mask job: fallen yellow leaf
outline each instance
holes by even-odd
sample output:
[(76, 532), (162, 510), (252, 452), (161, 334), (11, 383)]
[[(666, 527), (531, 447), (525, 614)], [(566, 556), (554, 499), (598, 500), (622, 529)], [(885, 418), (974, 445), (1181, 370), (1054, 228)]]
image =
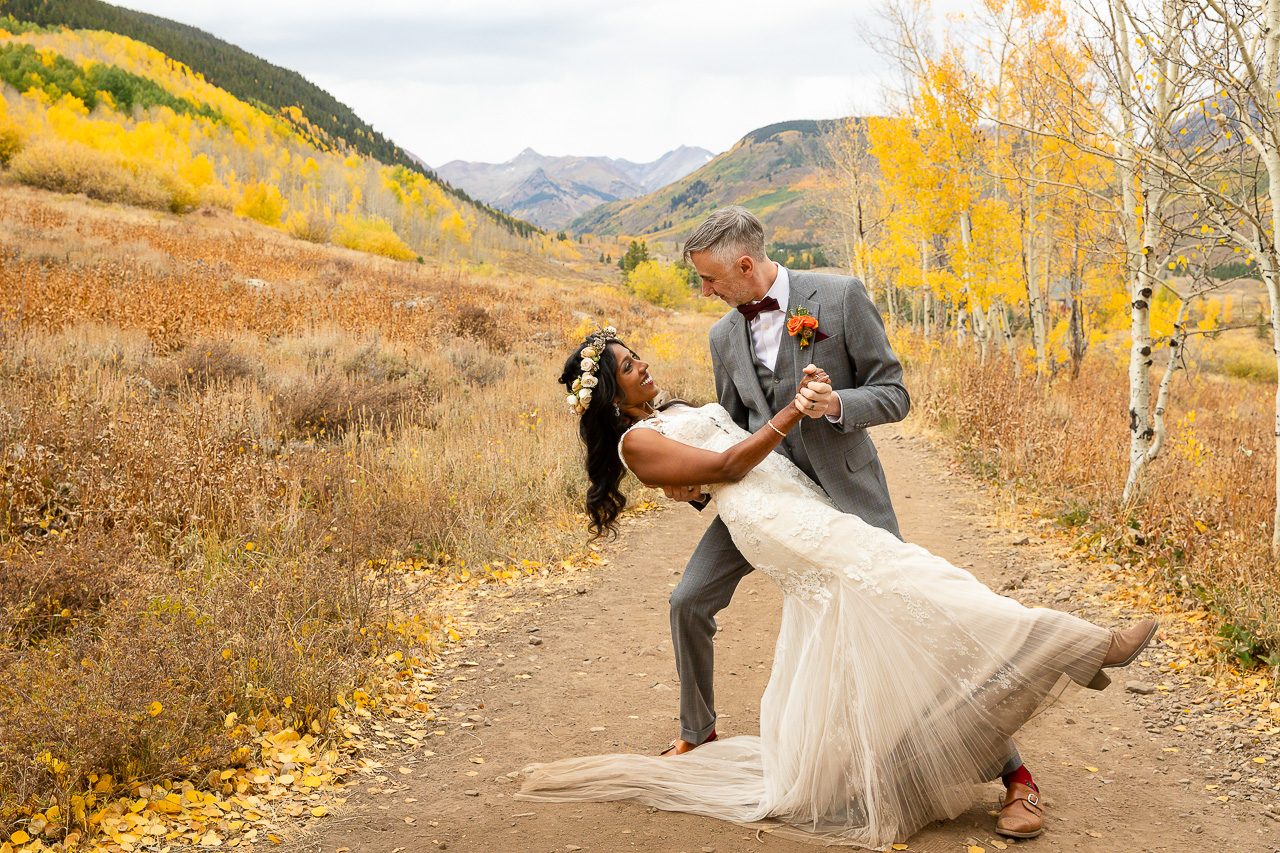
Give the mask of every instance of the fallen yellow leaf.
[(1098, 768), (1089, 766), (1087, 766), (1083, 769), (1085, 769), (1089, 772), (1093, 773), (1098, 772)]
[(163, 709), (163, 705), (159, 702), (155, 701), (148, 706), (148, 711), (150, 716), (154, 717), (161, 713)]
[(311, 809), (311, 814), (315, 817), (322, 817), (326, 815), (328, 810), (323, 806), (319, 806)]
[(15, 844), (21, 845), (30, 841), (30, 837), (24, 830), (18, 830), (11, 835), (11, 841)]
[(1256, 757), (1253, 759), (1254, 763), (1262, 764), (1266, 763), (1266, 759), (1263, 757)]
[(892, 847), (893, 850), (907, 850), (909, 845), (905, 844), (893, 844)]
[(968, 846), (965, 853), (986, 853), (985, 848), (978, 846)]

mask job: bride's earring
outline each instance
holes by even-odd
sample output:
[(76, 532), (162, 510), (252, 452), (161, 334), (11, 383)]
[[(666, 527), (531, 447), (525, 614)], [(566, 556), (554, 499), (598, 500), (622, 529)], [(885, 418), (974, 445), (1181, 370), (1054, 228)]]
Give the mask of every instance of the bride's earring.
[(613, 404), (614, 411), (616, 416), (620, 418), (622, 415), (621, 409), (616, 401)]

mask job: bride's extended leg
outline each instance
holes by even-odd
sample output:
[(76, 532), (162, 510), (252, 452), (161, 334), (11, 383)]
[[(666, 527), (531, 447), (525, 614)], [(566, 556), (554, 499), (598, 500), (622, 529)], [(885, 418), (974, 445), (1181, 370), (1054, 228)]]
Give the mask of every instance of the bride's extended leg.
[(673, 647), (680, 684), (680, 740), (692, 745), (704, 743), (715, 730), (716, 715), (714, 700), (714, 654), (715, 614), (728, 605), (739, 581), (753, 569), (734, 544), (724, 523), (718, 516), (708, 528), (688, 564), (685, 572), (670, 598), (670, 618)]

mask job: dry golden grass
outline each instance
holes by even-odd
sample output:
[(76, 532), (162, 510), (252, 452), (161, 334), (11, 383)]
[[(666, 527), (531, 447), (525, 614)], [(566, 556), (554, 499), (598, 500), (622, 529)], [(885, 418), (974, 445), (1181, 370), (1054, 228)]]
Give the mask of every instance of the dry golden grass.
[(1275, 385), (1277, 378), (1277, 364), (1271, 345), (1269, 328), (1259, 327), (1258, 331), (1246, 329), (1231, 331), (1205, 341), (1198, 347), (1195, 356), (1200, 365), (1208, 371), (1227, 376)]
[(948, 435), (971, 468), (1015, 495), (1037, 496), (1043, 515), (1074, 533), (1079, 546), (1118, 564), (1187, 605), (1209, 605), (1228, 632), (1252, 638), (1254, 659), (1280, 651), (1280, 571), (1268, 551), (1274, 500), (1275, 446), (1271, 431), (1274, 415), (1274, 385), (1200, 371), (1192, 380), (1180, 375), (1168, 419), (1168, 437), (1162, 454), (1152, 465), (1149, 489), (1138, 503), (1124, 507), (1119, 501), (1128, 469), (1127, 376), (1121, 359), (1099, 351), (1079, 381), (1061, 379), (1042, 388), (1023, 367), (999, 355), (982, 364), (971, 354), (905, 340), (899, 347), (907, 365), (914, 415)]
[[(485, 576), (493, 564), (541, 572), (581, 549), (586, 536), (576, 506), (584, 491), (573, 423), (555, 381), (571, 342), (598, 323), (614, 322), (678, 393), (707, 401), (713, 394), (704, 348), (707, 318), (666, 314), (609, 287), (580, 278), (558, 281), (394, 262), (311, 244), (220, 214), (187, 218), (108, 208), (11, 187), (0, 194), (0, 596), (0, 828), (55, 802), (66, 808), (95, 772), (121, 779), (200, 778), (208, 768), (248, 759), (223, 718), (264, 714), (323, 737), (339, 699), (370, 679), (370, 661), (390, 646), (426, 658), (442, 635), (432, 627), (432, 587)], [(407, 597), (395, 576), (407, 567), (416, 578)], [(45, 835), (74, 829), (74, 817)]]

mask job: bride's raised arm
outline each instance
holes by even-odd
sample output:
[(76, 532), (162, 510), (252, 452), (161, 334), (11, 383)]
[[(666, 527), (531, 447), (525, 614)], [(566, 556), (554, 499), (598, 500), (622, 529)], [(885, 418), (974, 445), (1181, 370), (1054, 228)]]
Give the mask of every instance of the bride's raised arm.
[[(805, 417), (798, 388), (796, 399), (751, 436), (723, 451), (717, 452), (689, 446), (664, 436), (654, 429), (633, 429), (624, 436), (621, 445), (622, 459), (641, 482), (651, 487), (674, 486), (694, 486), (737, 481), (767, 457), (782, 440), (786, 433)], [(811, 387), (820, 392), (827, 389), (816, 377), (826, 378), (824, 373), (815, 377), (806, 377), (799, 388)]]

